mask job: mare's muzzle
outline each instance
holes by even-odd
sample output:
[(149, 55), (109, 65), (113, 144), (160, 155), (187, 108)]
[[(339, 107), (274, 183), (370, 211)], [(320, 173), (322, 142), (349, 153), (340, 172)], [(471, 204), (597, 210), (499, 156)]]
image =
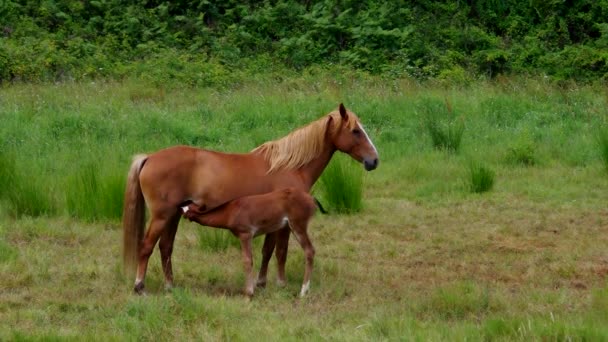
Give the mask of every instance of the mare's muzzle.
[(364, 166), (367, 171), (371, 171), (377, 168), (379, 162), (378, 158), (374, 158), (373, 160), (364, 159)]

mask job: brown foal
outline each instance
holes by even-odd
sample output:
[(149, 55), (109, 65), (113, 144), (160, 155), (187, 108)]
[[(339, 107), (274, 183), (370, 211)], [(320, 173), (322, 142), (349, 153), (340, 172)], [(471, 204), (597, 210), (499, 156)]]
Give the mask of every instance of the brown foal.
[(316, 203), (312, 196), (304, 191), (293, 188), (287, 188), (260, 195), (245, 196), (231, 201), (211, 211), (201, 212), (199, 207), (194, 204), (182, 207), (185, 217), (202, 225), (219, 228), (229, 229), (234, 235), (240, 239), (246, 278), (245, 294), (250, 297), (254, 296), (255, 276), (253, 269), (252, 244), (253, 237), (274, 232), (287, 227), (293, 232), (304, 251), (306, 260), (304, 278), (299, 296), (304, 296), (309, 289), (315, 251), (307, 232), (308, 224), (316, 209)]

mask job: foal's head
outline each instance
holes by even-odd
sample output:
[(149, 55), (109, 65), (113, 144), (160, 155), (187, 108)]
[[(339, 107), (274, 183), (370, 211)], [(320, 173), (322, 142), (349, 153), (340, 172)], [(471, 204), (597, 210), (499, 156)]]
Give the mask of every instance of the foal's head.
[(340, 104), (337, 112), (330, 113), (329, 126), (329, 137), (336, 148), (340, 151), (350, 155), (354, 159), (362, 163), (367, 171), (374, 170), (378, 165), (378, 153), (374, 145), (364, 129), (357, 116), (352, 111), (347, 111), (343, 104)]

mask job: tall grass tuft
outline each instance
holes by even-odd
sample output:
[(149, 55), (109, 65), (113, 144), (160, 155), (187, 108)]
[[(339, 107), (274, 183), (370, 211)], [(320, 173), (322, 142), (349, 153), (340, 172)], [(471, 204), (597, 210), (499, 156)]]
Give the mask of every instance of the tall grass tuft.
[(422, 109), (424, 113), (424, 124), (430, 136), (434, 148), (447, 151), (451, 153), (455, 153), (459, 151), (465, 127), (464, 122), (462, 118), (457, 118), (449, 101), (446, 98), (445, 105), (437, 100), (428, 100), (423, 102)]
[(319, 188), (324, 205), (330, 212), (347, 213), (355, 213), (360, 211), (363, 206), (362, 200), (363, 184), (363, 171), (361, 165), (344, 155), (336, 154), (330, 163), (323, 173), (319, 181)]
[(28, 173), (18, 168), (14, 156), (5, 152), (0, 152), (0, 200), (6, 202), (6, 207), (9, 215), (14, 217), (29, 216), (40, 216), (53, 214), (58, 210), (51, 194), (51, 189), (44, 189), (40, 184), (40, 179), (36, 172), (32, 172)]
[(122, 209), (124, 198), (125, 179), (123, 173), (119, 173), (102, 174), (99, 167), (96, 163), (89, 163), (79, 170), (68, 179), (68, 183), (66, 187), (66, 204), (69, 215), (87, 221), (94, 221), (102, 219), (120, 219), (122, 214)]
[(476, 193), (482, 193), (491, 190), (494, 184), (495, 176), (494, 171), (478, 162), (471, 162), (469, 166), (469, 183), (470, 191)]
[(598, 135), (598, 139), (600, 154), (601, 157), (605, 168), (608, 172), (608, 128), (604, 128), (599, 131)]
[(214, 252), (224, 251), (231, 247), (240, 248), (240, 240), (235, 237), (230, 231), (223, 229), (214, 228), (206, 227), (197, 227), (198, 231), (198, 242), (200, 250)]

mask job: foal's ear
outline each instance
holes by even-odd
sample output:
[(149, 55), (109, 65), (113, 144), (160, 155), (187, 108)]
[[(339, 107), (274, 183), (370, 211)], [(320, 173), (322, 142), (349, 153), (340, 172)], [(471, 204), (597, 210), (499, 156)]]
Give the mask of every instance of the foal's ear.
[(340, 103), (339, 108), (339, 112), (343, 120), (346, 121), (348, 120), (348, 116), (345, 108), (343, 104), (344, 103)]

